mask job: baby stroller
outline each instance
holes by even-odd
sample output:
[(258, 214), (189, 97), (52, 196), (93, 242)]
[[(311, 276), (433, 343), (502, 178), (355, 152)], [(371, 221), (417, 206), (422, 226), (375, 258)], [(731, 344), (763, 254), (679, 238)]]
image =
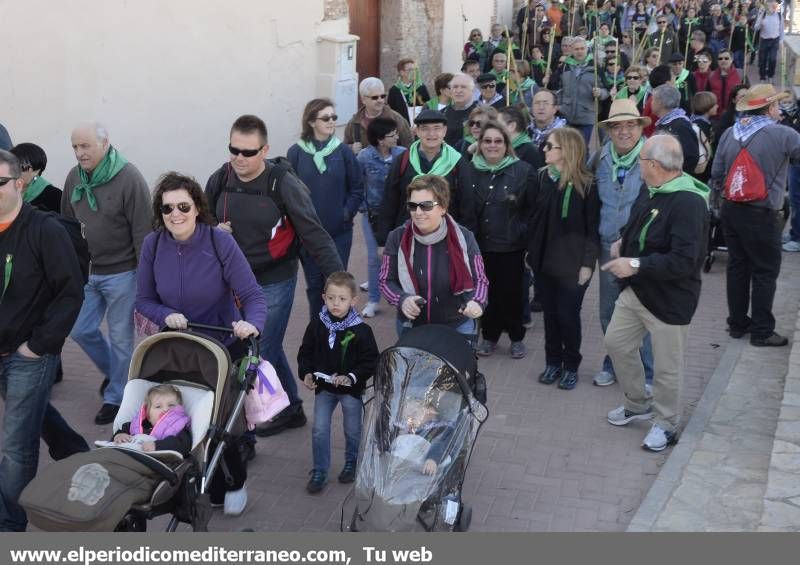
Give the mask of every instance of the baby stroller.
[[(34, 526), (47, 531), (146, 531), (146, 521), (165, 514), (172, 514), (166, 531), (174, 531), (180, 522), (191, 524), (193, 531), (206, 531), (212, 513), (208, 489), (225, 447), (245, 430), (243, 403), (248, 389), (255, 380), (258, 352), (257, 341), (251, 338), (248, 355), (237, 370), (225, 346), (213, 338), (198, 333), (168, 331), (145, 338), (134, 351), (121, 406), (113, 425), (114, 433), (134, 418), (149, 388), (160, 383), (170, 383), (181, 390), (184, 409), (191, 419), (192, 450), (186, 458), (176, 451), (142, 452), (118, 444), (78, 454), (48, 466), (23, 491), (20, 501)], [(230, 329), (190, 323), (190, 328), (230, 333)]]
[(375, 392), (363, 428), (355, 485), (343, 504), (341, 529), (353, 531), (467, 531), (471, 520), (471, 507), (462, 502), (461, 491), (470, 455), (480, 427), (487, 418), (485, 378), (478, 371), (473, 349), (463, 335), (446, 326), (426, 325), (410, 329), (395, 345), (381, 354), (374, 378)]

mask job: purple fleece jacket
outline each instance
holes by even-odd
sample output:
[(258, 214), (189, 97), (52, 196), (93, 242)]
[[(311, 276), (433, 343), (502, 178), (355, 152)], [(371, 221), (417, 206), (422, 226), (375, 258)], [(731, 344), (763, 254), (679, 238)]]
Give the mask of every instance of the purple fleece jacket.
[(235, 321), (242, 319), (234, 302), (234, 293), (239, 300), (246, 320), (263, 332), (266, 316), (266, 301), (246, 259), (231, 235), (217, 228), (198, 223), (194, 233), (187, 241), (178, 242), (164, 229), (151, 233), (144, 239), (137, 274), (136, 311), (162, 327), (166, 326), (165, 319), (171, 313), (181, 313), (191, 322), (228, 327)]

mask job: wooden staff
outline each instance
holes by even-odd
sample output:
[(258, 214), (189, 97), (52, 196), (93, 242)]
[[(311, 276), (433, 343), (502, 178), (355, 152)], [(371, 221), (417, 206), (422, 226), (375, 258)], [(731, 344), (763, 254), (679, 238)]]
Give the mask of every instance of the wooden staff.
[[(735, 29), (739, 3), (735, 1), (734, 5), (733, 20), (731, 23), (730, 33), (729, 40), (728, 49), (730, 52), (732, 45), (733, 33)], [(722, 16), (724, 23), (724, 12)]]
[(741, 84), (746, 84), (747, 78), (748, 51), (749, 30), (747, 25), (745, 25), (745, 34), (744, 53), (743, 70), (741, 80)]
[(638, 62), (640, 57), (642, 56), (645, 48), (645, 43), (649, 37), (647, 31), (645, 30), (642, 35), (642, 38), (638, 46), (634, 51), (635, 57), (634, 55), (634, 60)]
[(547, 65), (545, 73), (549, 74), (552, 68), (551, 66), (554, 43), (555, 34), (553, 29), (551, 26), (550, 31), (550, 37), (548, 51)]
[(685, 46), (684, 67), (688, 69), (688, 53), (691, 37), (691, 33), (692, 21), (690, 21), (687, 30), (687, 37)]
[[(521, 39), (521, 53), (524, 59), (527, 57), (526, 49), (529, 30), (530, 3), (526, 0), (526, 4), (525, 8), (523, 25), (522, 29), (524, 30), (523, 36)], [(535, 17), (534, 20), (534, 45), (535, 43), (535, 28), (536, 30), (535, 21)]]
[(510, 87), (511, 77), (510, 73), (512, 62), (516, 65), (513, 57), (513, 43), (507, 26), (505, 26), (505, 30), (507, 43), (507, 48), (506, 79), (506, 94), (506, 105), (509, 105), (510, 101)]

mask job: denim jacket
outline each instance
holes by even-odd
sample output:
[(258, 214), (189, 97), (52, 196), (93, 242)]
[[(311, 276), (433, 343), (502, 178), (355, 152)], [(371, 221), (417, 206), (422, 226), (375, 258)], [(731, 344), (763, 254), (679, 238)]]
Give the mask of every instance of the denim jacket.
[(365, 198), (361, 210), (362, 212), (368, 209), (377, 210), (381, 204), (387, 176), (392, 163), (396, 157), (403, 153), (406, 149), (400, 146), (393, 147), (388, 158), (384, 158), (380, 153), (375, 146), (370, 146), (364, 148), (357, 156), (357, 160), (361, 166), (364, 178), (365, 194)]
[(612, 160), (609, 141), (601, 149), (595, 172), (595, 177), (601, 202), (600, 213), (599, 233), (602, 247), (607, 248), (621, 237), (622, 230), (628, 221), (632, 205), (639, 195), (642, 183), (638, 159), (633, 166), (627, 173), (622, 186), (613, 175)]

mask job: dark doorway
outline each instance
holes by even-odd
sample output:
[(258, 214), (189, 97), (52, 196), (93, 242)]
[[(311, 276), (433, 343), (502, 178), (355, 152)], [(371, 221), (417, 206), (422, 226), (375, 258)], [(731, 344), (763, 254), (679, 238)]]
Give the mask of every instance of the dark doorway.
[(379, 0), (348, 0), (349, 7), (350, 33), (360, 37), (357, 48), (357, 59), (356, 64), (359, 80), (370, 76), (379, 77), (380, 68), (379, 64), (380, 42), (380, 17)]

